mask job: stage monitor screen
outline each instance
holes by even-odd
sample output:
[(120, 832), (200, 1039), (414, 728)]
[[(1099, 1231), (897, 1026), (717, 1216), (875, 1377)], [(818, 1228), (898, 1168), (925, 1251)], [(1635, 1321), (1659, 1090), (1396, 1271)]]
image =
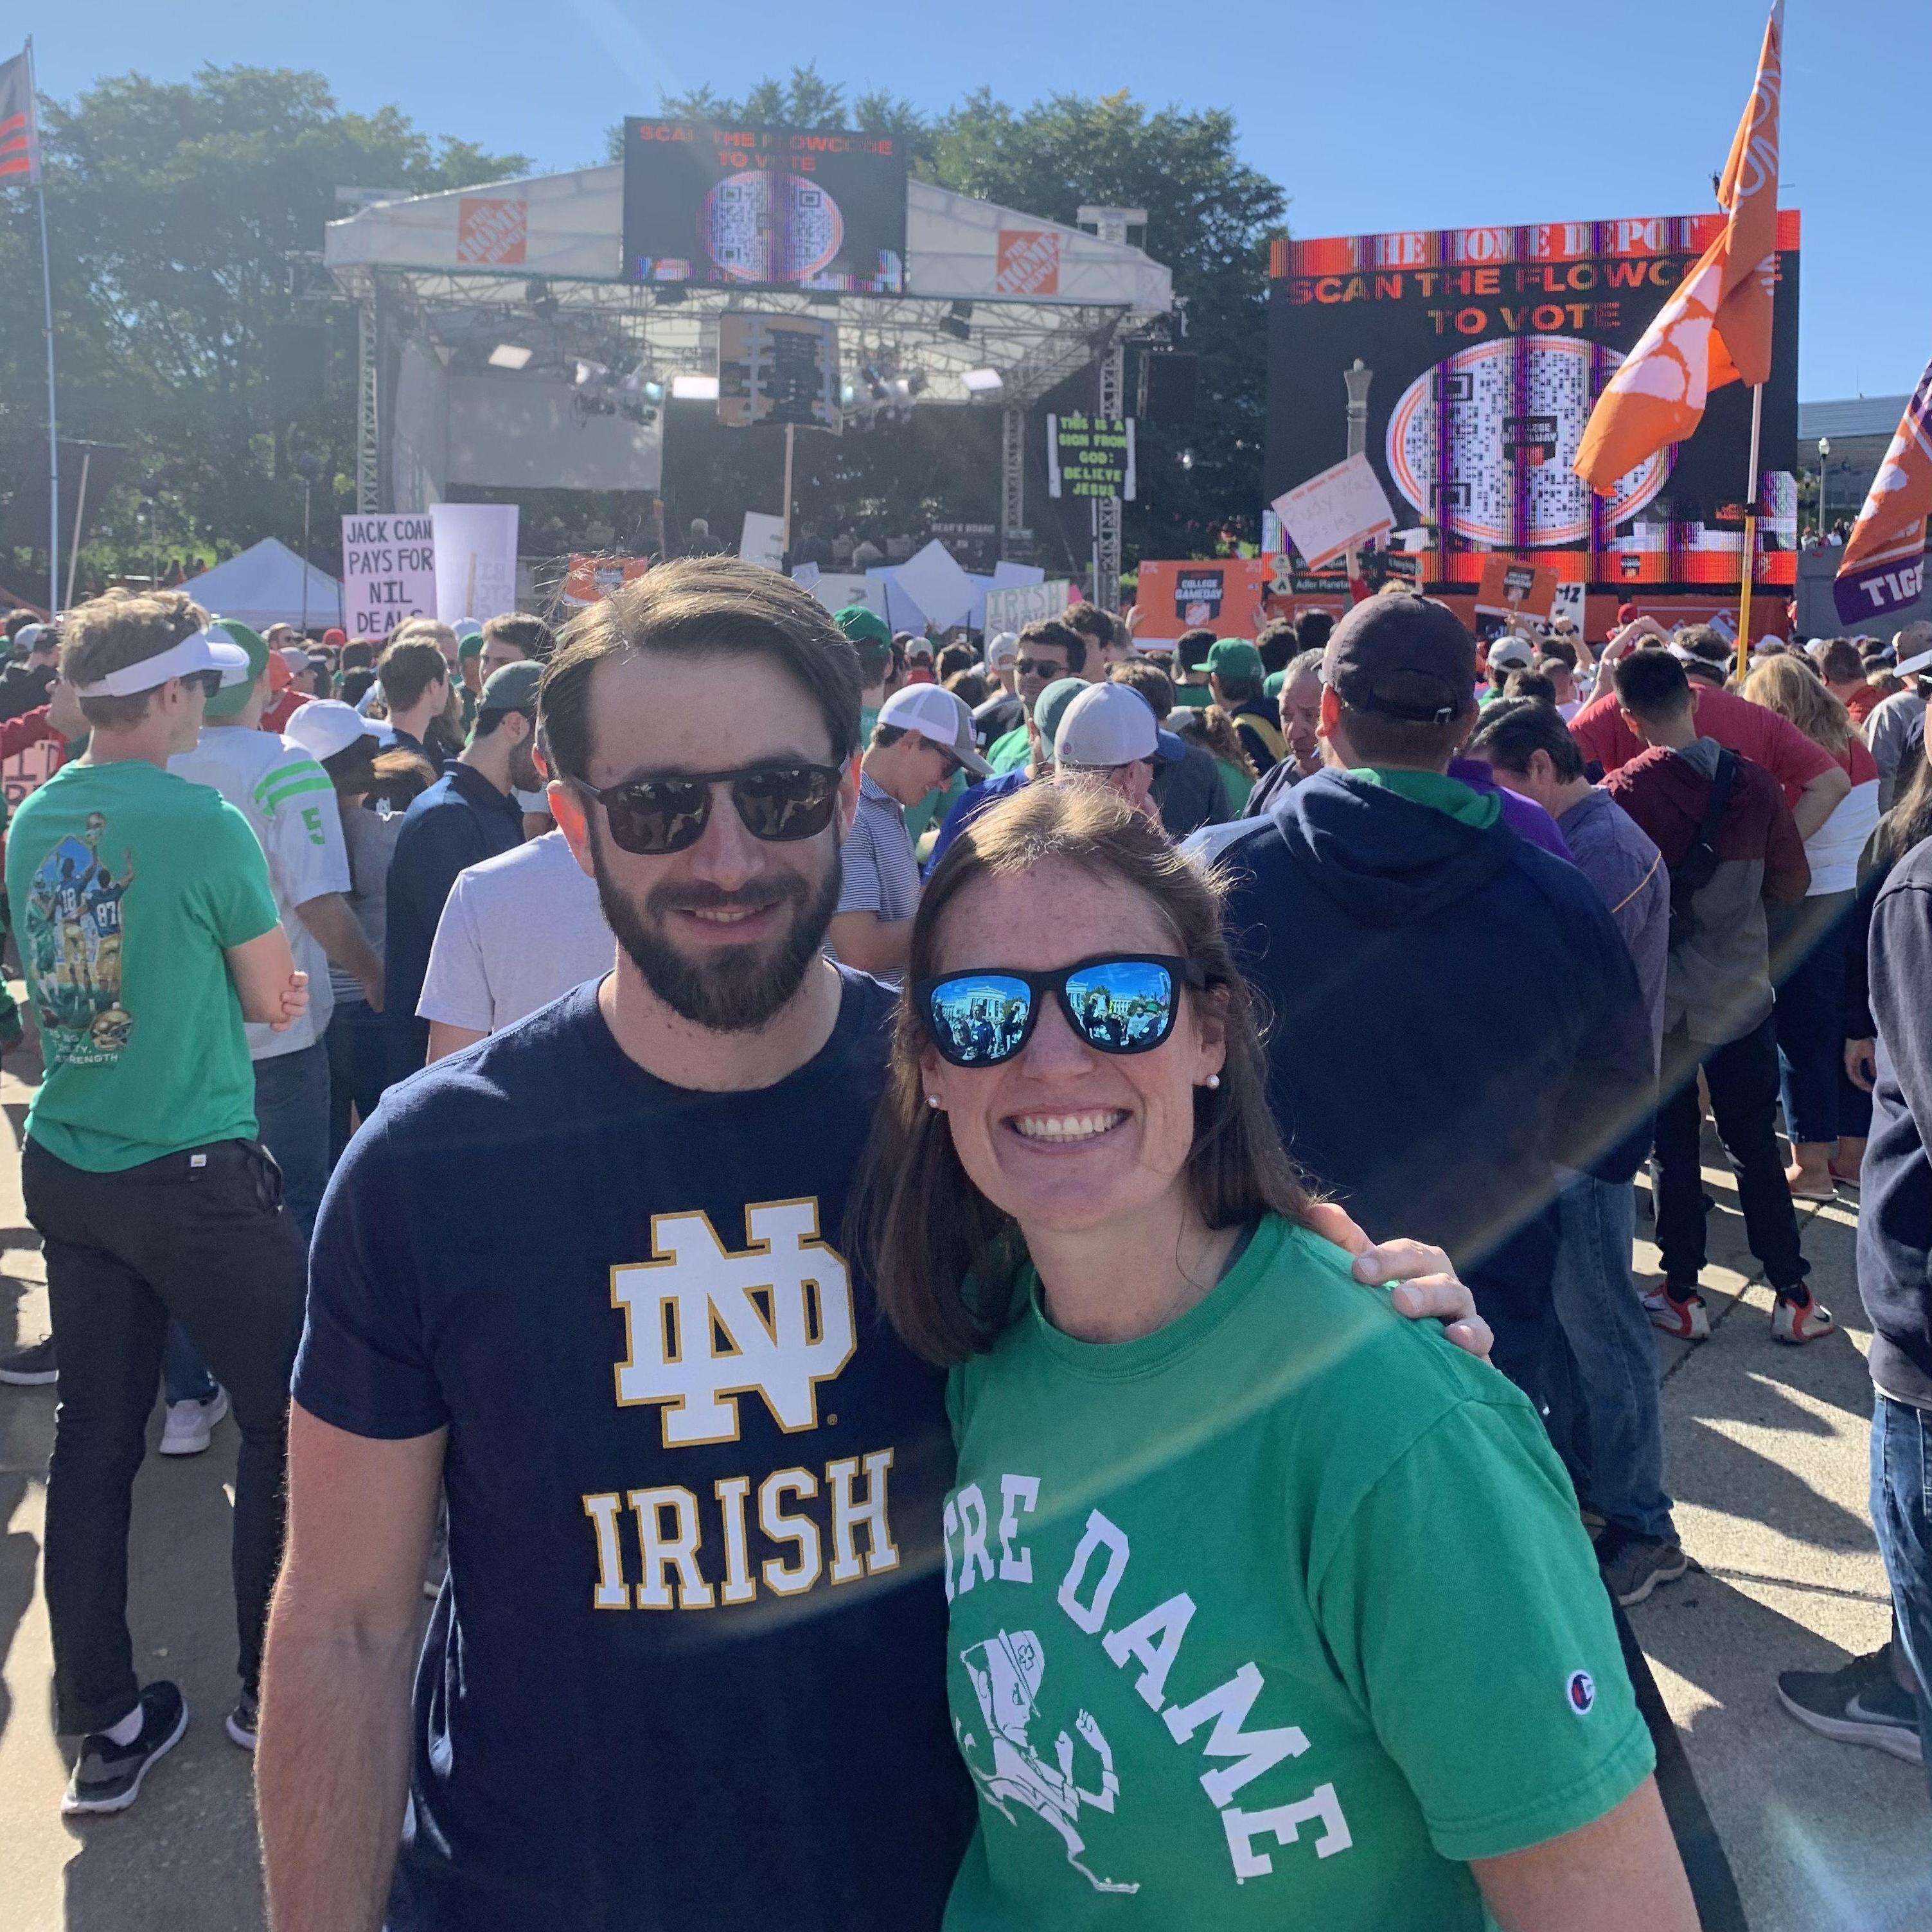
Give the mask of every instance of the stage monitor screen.
[(901, 294), (905, 289), (907, 157), (899, 137), (844, 130), (812, 130), (633, 117), (624, 125), (623, 277), (632, 282), (743, 289), (799, 289), (875, 294)]
[[(1391, 548), (1414, 553), (1425, 584), (1450, 592), (1474, 592), (1490, 553), (1514, 554), (1595, 592), (1737, 587), (1749, 458), (1750, 392), (1737, 382), (1713, 391), (1698, 430), (1621, 478), (1612, 497), (1596, 497), (1571, 468), (1594, 400), (1688, 270), (1720, 232), (1723, 217), (1714, 214), (1336, 237), (1275, 243), (1270, 287), (1265, 498), (1275, 498), (1344, 458), (1349, 427), (1345, 375), (1358, 360), (1367, 376), (1366, 451), (1398, 519)], [(1764, 392), (1760, 458), (1760, 584), (1794, 580), (1799, 215), (1789, 208), (1779, 215), (1772, 374)]]

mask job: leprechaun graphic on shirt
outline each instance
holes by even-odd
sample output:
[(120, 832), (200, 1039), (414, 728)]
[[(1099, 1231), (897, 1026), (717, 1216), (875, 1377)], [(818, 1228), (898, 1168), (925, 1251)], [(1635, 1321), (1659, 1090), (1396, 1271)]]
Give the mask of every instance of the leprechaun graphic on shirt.
[(122, 900), (133, 877), (132, 859), (124, 850), (118, 878), (100, 854), (106, 828), (102, 813), (88, 813), (82, 833), (62, 836), (35, 867), (26, 912), (24, 937), (32, 960), (39, 1020), (47, 1038), (50, 1059), (92, 1064), (116, 1058), (127, 1043), (134, 1018), (122, 1004)]

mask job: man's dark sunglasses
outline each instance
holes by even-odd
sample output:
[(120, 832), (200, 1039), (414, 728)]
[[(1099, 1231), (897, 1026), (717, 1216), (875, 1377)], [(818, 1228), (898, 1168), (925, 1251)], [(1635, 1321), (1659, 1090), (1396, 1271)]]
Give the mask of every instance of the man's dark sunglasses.
[(182, 682), (199, 686), (209, 700), (212, 700), (222, 686), (223, 674), (219, 669), (207, 669), (183, 674)]
[(1178, 1016), (1180, 985), (1204, 988), (1206, 975), (1193, 961), (1166, 956), (1109, 955), (1087, 959), (1056, 973), (1035, 974), (1005, 968), (977, 969), (922, 980), (914, 988), (914, 1010), (941, 1057), (961, 1068), (982, 1069), (1003, 1064), (1024, 1048), (1048, 997), (1056, 997), (1066, 1020), (1079, 1036), (1099, 1051), (1116, 1055), (1150, 1052), (1168, 1040)]
[(809, 838), (826, 830), (836, 814), (842, 773), (837, 766), (784, 764), (705, 774), (686, 774), (632, 779), (602, 789), (581, 780), (573, 781), (579, 790), (603, 806), (614, 842), (627, 852), (641, 856), (664, 856), (688, 848), (700, 838), (710, 818), (715, 786), (728, 784), (738, 816), (752, 836), (766, 842), (788, 842)]
[(1028, 657), (1021, 657), (1016, 661), (1015, 670), (1021, 676), (1034, 676), (1051, 680), (1066, 676), (1068, 673), (1064, 663), (1052, 661), (1042, 661)]

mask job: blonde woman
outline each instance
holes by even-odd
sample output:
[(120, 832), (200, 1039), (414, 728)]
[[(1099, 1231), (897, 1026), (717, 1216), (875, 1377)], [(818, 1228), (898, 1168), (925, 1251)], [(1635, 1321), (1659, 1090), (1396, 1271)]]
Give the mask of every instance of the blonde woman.
[(1785, 718), (1840, 764), (1852, 788), (1804, 844), (1812, 878), (1807, 898), (1792, 906), (1768, 906), (1783, 1106), (1793, 1158), (1786, 1174), (1795, 1198), (1830, 1198), (1838, 1180), (1856, 1184), (1858, 1166), (1840, 1149), (1840, 1136), (1862, 1142), (1869, 1107), (1846, 1078), (1843, 1066), (1842, 1003), (1846, 925), (1856, 896), (1858, 859), (1878, 820), (1878, 770), (1844, 704), (1804, 658), (1780, 654), (1752, 670), (1741, 688), (1741, 696)]

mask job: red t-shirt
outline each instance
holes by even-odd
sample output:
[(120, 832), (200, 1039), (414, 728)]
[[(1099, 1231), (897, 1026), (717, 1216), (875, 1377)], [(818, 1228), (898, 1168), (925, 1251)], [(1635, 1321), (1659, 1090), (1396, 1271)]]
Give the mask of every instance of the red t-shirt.
[(284, 732), (288, 721), (299, 707), (310, 701), (310, 694), (296, 690), (292, 686), (284, 689), (264, 710), (260, 723), (261, 729), (279, 734)]
[(1873, 684), (1860, 685), (1845, 700), (1847, 710), (1854, 723), (1861, 726), (1873, 710), (1882, 700), (1886, 694)]
[[(1793, 806), (1806, 785), (1835, 764), (1831, 755), (1779, 714), (1727, 692), (1693, 682), (1694, 719), (1700, 736), (1708, 736), (1766, 770), (1780, 782), (1788, 806)], [(1612, 692), (1597, 698), (1571, 722), (1570, 730), (1586, 761), (1599, 761), (1606, 773), (1616, 770), (1648, 748), (1624, 724)]]

